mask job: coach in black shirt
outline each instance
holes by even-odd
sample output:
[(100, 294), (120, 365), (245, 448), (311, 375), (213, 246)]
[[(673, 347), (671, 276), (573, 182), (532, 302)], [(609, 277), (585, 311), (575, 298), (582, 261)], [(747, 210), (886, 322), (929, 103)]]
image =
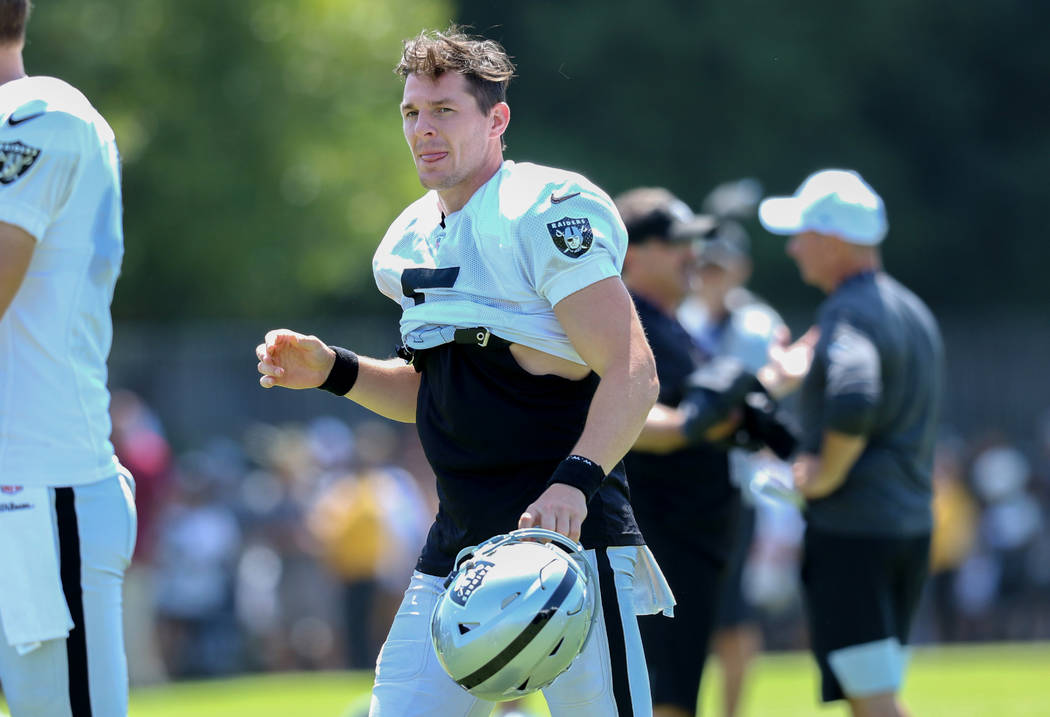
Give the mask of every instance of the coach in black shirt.
[(856, 172), (829, 169), (810, 176), (793, 196), (766, 199), (760, 207), (760, 221), (772, 233), (792, 236), (787, 251), (797, 263), (803, 280), (828, 294), (818, 313), (819, 338), (810, 370), (801, 388), (800, 405), (803, 434), (794, 469), (796, 486), (808, 500), (803, 577), (814, 652), (822, 673), (824, 701), (847, 698), (854, 715), (906, 715), (897, 697), (903, 676), (909, 627), (926, 573), (931, 527), (931, 479), (933, 451), (942, 391), (943, 349), (936, 322), (922, 300), (882, 271), (878, 247), (888, 230), (882, 200)]
[(624, 282), (632, 296), (654, 354), (661, 387), (657, 404), (638, 442), (624, 459), (636, 518), (673, 591), (677, 602), (674, 621), (660, 616), (639, 616), (639, 626), (648, 663), (655, 717), (693, 716), (709, 638), (715, 620), (720, 580), (730, 552), (740, 500), (738, 490), (731, 484), (727, 450), (704, 441), (685, 441), (675, 410), (685, 396), (688, 377), (707, 359), (674, 315), (688, 291), (693, 261), (693, 241), (715, 230), (714, 219), (694, 215), (687, 205), (662, 188), (638, 188), (620, 195), (615, 200), (628, 231), (629, 243), (623, 271)]

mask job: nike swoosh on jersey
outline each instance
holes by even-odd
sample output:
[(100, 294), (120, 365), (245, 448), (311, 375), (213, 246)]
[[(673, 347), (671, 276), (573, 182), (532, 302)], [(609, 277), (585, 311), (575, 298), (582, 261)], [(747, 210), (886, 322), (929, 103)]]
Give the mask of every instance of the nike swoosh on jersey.
[(20, 124), (36, 118), (41, 116), (45, 114), (45, 112), (38, 112), (26, 116), (21, 118), (16, 119), (13, 115), (9, 117), (8, 122), (9, 126), (16, 126)]
[(580, 195), (580, 192), (576, 192), (560, 197), (556, 197), (552, 192), (550, 199), (551, 203), (554, 204), (562, 202), (574, 197)]

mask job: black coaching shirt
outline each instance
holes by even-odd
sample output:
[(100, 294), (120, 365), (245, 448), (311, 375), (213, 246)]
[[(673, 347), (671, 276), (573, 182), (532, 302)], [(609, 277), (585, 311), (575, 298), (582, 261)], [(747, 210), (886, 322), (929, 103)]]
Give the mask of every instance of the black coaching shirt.
[(818, 316), (821, 337), (815, 348), (813, 365), (800, 390), (800, 406), (803, 429), (802, 451), (819, 454), (824, 430), (867, 437), (867, 445), (840, 488), (824, 498), (810, 502), (805, 516), (809, 524), (829, 532), (892, 537), (911, 537), (929, 533), (932, 528), (931, 503), (931, 473), (943, 384), (944, 352), (937, 323), (926, 305), (913, 293), (884, 272), (865, 272), (845, 280), (822, 304)]
[[(640, 526), (649, 544), (673, 544), (687, 550), (692, 549), (707, 551), (723, 561), (730, 547), (739, 504), (739, 492), (731, 483), (727, 450), (708, 444), (701, 444), (665, 454), (631, 451), (625, 458), (633, 506)], [(659, 403), (674, 407), (684, 398), (686, 380), (706, 359), (679, 321), (642, 297), (632, 295), (654, 355), (660, 384)]]

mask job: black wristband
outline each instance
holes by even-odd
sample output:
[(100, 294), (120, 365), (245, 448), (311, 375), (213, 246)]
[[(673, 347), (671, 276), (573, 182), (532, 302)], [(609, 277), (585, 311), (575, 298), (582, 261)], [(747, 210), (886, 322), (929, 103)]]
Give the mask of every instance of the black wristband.
[(352, 388), (357, 380), (359, 369), (359, 358), (353, 351), (337, 346), (331, 346), (336, 355), (335, 361), (327, 378), (318, 388), (332, 393), (339, 396), (345, 396)]
[(601, 465), (585, 457), (574, 454), (564, 459), (557, 467), (547, 483), (548, 488), (553, 483), (561, 483), (578, 488), (585, 496), (588, 502), (599, 489), (606, 476), (605, 472)]

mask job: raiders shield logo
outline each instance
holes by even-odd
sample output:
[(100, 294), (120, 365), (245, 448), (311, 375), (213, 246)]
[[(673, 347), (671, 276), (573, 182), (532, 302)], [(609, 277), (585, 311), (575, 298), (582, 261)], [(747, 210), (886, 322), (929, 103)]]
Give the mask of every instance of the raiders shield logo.
[(451, 600), (459, 605), (464, 606), (471, 595), (482, 583), (494, 564), (488, 561), (478, 560), (460, 574), (453, 585), (449, 588)]
[(587, 252), (593, 241), (593, 234), (588, 218), (566, 218), (547, 224), (548, 229), (556, 247), (564, 254), (572, 258), (576, 258)]
[(24, 174), (35, 162), (40, 154), (41, 150), (27, 146), (20, 141), (0, 143), (0, 184), (9, 184)]

